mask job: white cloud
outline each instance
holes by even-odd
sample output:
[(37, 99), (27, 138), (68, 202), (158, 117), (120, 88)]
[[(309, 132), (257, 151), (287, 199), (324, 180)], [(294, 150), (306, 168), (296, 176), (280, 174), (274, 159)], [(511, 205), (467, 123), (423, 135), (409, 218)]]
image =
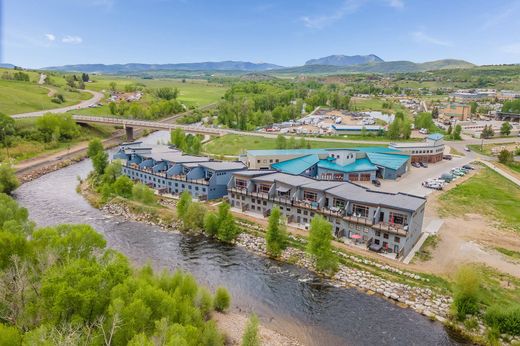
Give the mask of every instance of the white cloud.
[(499, 47), (499, 50), (504, 53), (518, 55), (520, 55), (520, 42), (516, 42), (518, 43), (513, 43), (509, 44)]
[(44, 35), (47, 40), (50, 41), (54, 41), (56, 40), (56, 36), (50, 33), (48, 33)]
[[(326, 15), (304, 16), (303, 15), (300, 19), (306, 27), (314, 29), (321, 29), (334, 23), (340, 20), (344, 17), (351, 14), (356, 12), (359, 8), (370, 2), (377, 2), (374, 0), (343, 0), (341, 6), (330, 12), (333, 13)], [(404, 8), (404, 0), (382, 0), (384, 4), (394, 8), (399, 9)]]
[(62, 40), (63, 43), (72, 44), (79, 44), (83, 42), (82, 38), (78, 36), (67, 35), (63, 37)]
[(426, 43), (441, 46), (445, 46), (447, 47), (452, 46), (452, 42), (442, 40), (428, 35), (421, 31), (416, 31), (411, 34), (413, 38), (416, 42), (422, 43)]
[(404, 1), (400, 0), (386, 0), (387, 4), (391, 7), (398, 8), (404, 8)]
[(320, 29), (332, 24), (337, 21), (341, 19), (346, 15), (353, 13), (366, 1), (362, 0), (345, 0), (341, 6), (335, 10), (333, 14), (328, 15), (310, 16), (304, 16), (300, 18), (306, 27), (316, 29)]
[(514, 18), (509, 18), (515, 15), (517, 15), (520, 10), (520, 1), (514, 1), (509, 4), (505, 7), (502, 7), (499, 11), (486, 17), (481, 29), (486, 30), (498, 26), (503, 25), (503, 23), (510, 20), (514, 20)]

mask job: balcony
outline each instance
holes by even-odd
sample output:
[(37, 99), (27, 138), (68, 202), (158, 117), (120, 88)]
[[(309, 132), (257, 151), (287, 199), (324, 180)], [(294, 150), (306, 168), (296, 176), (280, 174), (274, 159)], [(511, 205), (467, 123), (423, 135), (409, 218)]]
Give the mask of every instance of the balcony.
[(134, 164), (133, 164), (129, 166), (128, 167), (134, 170), (146, 173), (150, 175), (162, 178), (169, 180), (178, 181), (180, 181), (202, 185), (209, 185), (209, 181), (205, 179), (194, 179), (196, 180), (187, 179), (185, 175), (180, 175), (172, 176), (168, 177), (165, 170), (161, 172), (155, 172), (150, 168), (139, 168), (139, 166)]
[(394, 234), (401, 236), (407, 236), (408, 226), (392, 223), (382, 222), (378, 222), (373, 225), (372, 228), (378, 230)]

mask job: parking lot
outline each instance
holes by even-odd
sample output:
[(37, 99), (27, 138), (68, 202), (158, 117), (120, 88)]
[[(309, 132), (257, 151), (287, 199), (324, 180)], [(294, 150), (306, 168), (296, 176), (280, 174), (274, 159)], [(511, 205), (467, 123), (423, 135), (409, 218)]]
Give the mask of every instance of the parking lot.
[(467, 156), (461, 157), (453, 156), (453, 160), (444, 160), (440, 162), (432, 164), (429, 164), (427, 168), (422, 167), (418, 168), (414, 167), (410, 167), (408, 172), (398, 180), (380, 180), (381, 184), (380, 188), (371, 185), (372, 189), (395, 193), (400, 192), (412, 194), (420, 196), (426, 196), (435, 190), (427, 188), (421, 185), (425, 180), (439, 178), (444, 173), (449, 173), (451, 169), (459, 167), (469, 163), (475, 159)]

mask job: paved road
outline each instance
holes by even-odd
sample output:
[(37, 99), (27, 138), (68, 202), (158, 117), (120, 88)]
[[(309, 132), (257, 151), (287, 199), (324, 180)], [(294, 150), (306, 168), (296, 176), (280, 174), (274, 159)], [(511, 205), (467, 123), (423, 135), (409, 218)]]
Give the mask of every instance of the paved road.
[(89, 93), (93, 95), (93, 97), (87, 100), (82, 101), (75, 105), (60, 108), (44, 110), (26, 113), (17, 114), (10, 116), (15, 119), (38, 117), (46, 113), (50, 112), (55, 113), (64, 113), (73, 110), (83, 109), (95, 104), (99, 103), (104, 96), (102, 93), (90, 90), (80, 90), (81, 92), (85, 92)]

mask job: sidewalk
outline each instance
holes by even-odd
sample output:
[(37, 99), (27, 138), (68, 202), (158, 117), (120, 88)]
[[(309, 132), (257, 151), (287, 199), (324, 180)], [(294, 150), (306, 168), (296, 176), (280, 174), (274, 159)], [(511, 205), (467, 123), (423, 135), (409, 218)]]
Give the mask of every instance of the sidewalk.
[(477, 161), (481, 162), (490, 168), (504, 177), (508, 179), (517, 185), (520, 186), (520, 179), (517, 178), (500, 168), (496, 166), (492, 163), (488, 161), (483, 160), (479, 160)]

